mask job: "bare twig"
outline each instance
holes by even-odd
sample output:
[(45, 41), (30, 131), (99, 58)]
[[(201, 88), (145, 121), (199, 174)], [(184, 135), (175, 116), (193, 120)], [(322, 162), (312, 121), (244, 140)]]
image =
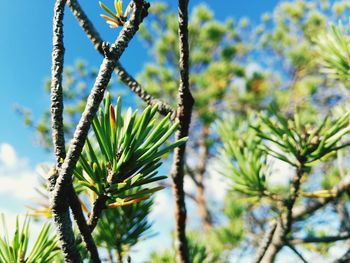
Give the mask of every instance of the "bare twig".
[(115, 69), (115, 73), (119, 76), (119, 79), (129, 87), (135, 94), (149, 105), (153, 106), (157, 105), (158, 107), (158, 112), (161, 114), (165, 116), (170, 113), (173, 120), (175, 117), (175, 113), (173, 109), (167, 104), (163, 101), (154, 97), (141, 87), (141, 85), (127, 72), (122, 65), (118, 62)]
[[(198, 203), (197, 197), (193, 194), (188, 192), (185, 192), (185, 196), (192, 200), (193, 202)], [(160, 182), (159, 185), (167, 188), (171, 188), (172, 186), (172, 184), (167, 182)]]
[[(51, 98), (52, 137), (56, 159), (57, 168), (59, 172), (61, 163), (66, 156), (63, 121), (63, 109), (64, 107), (62, 89), (62, 76), (64, 60), (63, 28), (63, 9), (62, 14), (57, 16), (55, 12), (54, 33), (53, 41), (52, 64)], [(79, 229), (85, 229), (86, 223), (79, 200), (75, 192), (73, 187), (69, 187), (69, 202), (75, 219), (76, 219)], [(86, 242), (86, 246), (91, 255), (92, 262), (100, 262), (97, 248), (89, 231), (86, 231), (82, 233), (84, 242)], [(55, 184), (56, 177), (51, 181)], [(54, 185), (52, 185), (51, 189), (54, 189)]]
[(96, 262), (97, 263), (101, 262), (96, 245), (92, 237), (91, 232), (92, 232), (88, 226), (81, 208), (81, 205), (77, 195), (76, 194), (72, 185), (69, 185), (70, 190), (69, 191), (69, 198), (70, 202), (69, 202), (72, 212), (74, 219), (76, 222), (82, 237), (82, 238), (86, 245), (86, 248), (89, 252), (91, 256), (91, 261), (95, 263)]
[(63, 40), (63, 25), (64, 9), (66, 2), (65, 0), (57, 0), (55, 6), (54, 10), (53, 31), (53, 40), (52, 63), (51, 91), (51, 114), (52, 136), (54, 150), (56, 158), (56, 162), (58, 165), (62, 162), (66, 155), (63, 122), (63, 110), (64, 106), (63, 104), (62, 81), (62, 76), (64, 64), (64, 56), (65, 50)]
[(287, 246), (299, 257), (302, 262), (307, 263), (308, 263), (308, 262), (298, 250), (292, 245), (288, 243)]
[[(70, 188), (72, 184), (72, 174), (79, 157), (83, 148), (92, 120), (96, 113), (99, 105), (102, 101), (104, 92), (110, 79), (117, 60), (118, 60), (132, 38), (137, 31), (139, 26), (143, 19), (148, 13), (149, 4), (141, 0), (134, 1), (135, 11), (130, 20), (125, 25), (121, 31), (115, 43), (114, 43), (110, 49), (107, 45), (103, 46), (105, 57), (102, 63), (96, 80), (93, 88), (88, 98), (86, 107), (75, 131), (73, 139), (70, 145), (68, 153), (61, 167), (56, 183), (50, 184), (53, 186), (50, 203), (52, 211), (58, 230), (58, 236), (61, 240), (62, 248), (67, 262), (81, 262), (80, 256), (76, 248), (72, 226), (69, 216), (68, 202), (67, 197), (70, 192)], [(55, 8), (55, 15), (54, 26), (62, 27), (63, 12), (65, 1), (57, 1)], [(63, 32), (61, 27), (61, 36), (60, 40), (62, 43)], [(56, 177), (51, 177), (51, 181), (55, 181)]]
[[(64, 52), (65, 52), (63, 40), (63, 25), (64, 9), (66, 2), (65, 0), (57, 0), (54, 8), (53, 31), (52, 71), (51, 90), (51, 109), (52, 131), (52, 137), (56, 159), (56, 168), (53, 169), (49, 179), (49, 190), (51, 194), (55, 187), (60, 165), (66, 154), (65, 149), (65, 145), (63, 125), (63, 107), (62, 80), (62, 75), (64, 63)], [(69, 212), (67, 200), (62, 200), (60, 206), (51, 206), (54, 221), (57, 228), (57, 235), (64, 258), (66, 262), (82, 262), (76, 245)]]
[(313, 243), (330, 243), (342, 240), (345, 240), (350, 239), (350, 233), (348, 232), (345, 232), (341, 233), (337, 234), (339, 235), (331, 236), (327, 236), (319, 237), (311, 236), (299, 239), (292, 239), (288, 241), (291, 244), (296, 245), (294, 244)]
[[(180, 44), (179, 48), (180, 60), (179, 59), (180, 79), (179, 91), (178, 93), (176, 118), (179, 122), (180, 126), (176, 133), (176, 138), (177, 140), (182, 138), (188, 136), (189, 128), (191, 120), (192, 109), (194, 101), (189, 86), (189, 56), (188, 33), (188, 0), (178, 0), (179, 29), (178, 31)], [(185, 195), (183, 186), (184, 176), (184, 167), (185, 151), (186, 145), (184, 144), (175, 149), (172, 170), (173, 186), (173, 190), (175, 198), (176, 238), (177, 262), (185, 263), (189, 262), (188, 253), (188, 248), (186, 236), (186, 216)]]
[[(144, 101), (149, 105), (153, 106), (158, 104), (158, 110), (162, 115), (166, 115), (170, 112), (173, 117), (174, 115), (174, 110), (167, 104), (159, 99), (155, 98), (144, 90), (141, 86), (125, 69), (118, 60), (115, 66), (115, 72), (119, 77), (121, 81), (125, 84), (136, 94)], [(96, 50), (103, 56), (103, 52), (102, 45), (103, 41), (98, 32), (87, 16), (77, 0), (67, 0), (68, 5), (84, 31), (93, 44)]]
[(91, 232), (92, 232), (96, 226), (99, 219), (102, 213), (103, 209), (105, 209), (106, 205), (107, 197), (106, 195), (102, 195), (98, 196), (93, 205), (91, 213), (89, 216), (88, 223)]

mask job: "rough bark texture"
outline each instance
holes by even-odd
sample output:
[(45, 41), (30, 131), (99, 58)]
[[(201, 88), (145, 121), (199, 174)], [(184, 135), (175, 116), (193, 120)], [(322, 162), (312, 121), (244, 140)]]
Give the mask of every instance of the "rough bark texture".
[[(179, 6), (178, 10), (179, 16), (179, 40), (180, 44), (179, 48), (180, 58), (179, 62), (180, 76), (180, 82), (177, 101), (177, 113), (176, 117), (180, 124), (175, 136), (177, 140), (182, 138), (188, 136), (189, 128), (191, 120), (192, 108), (194, 101), (189, 86), (189, 56), (188, 33), (188, 0), (179, 0), (178, 4)], [(186, 216), (185, 195), (183, 186), (184, 178), (184, 173), (185, 143), (181, 146), (176, 148), (174, 152), (173, 166), (172, 169), (173, 189), (175, 200), (176, 241), (177, 262), (181, 262), (185, 263), (189, 262), (188, 253), (188, 246), (186, 236)]]
[(104, 92), (110, 79), (115, 66), (116, 62), (127, 47), (128, 43), (132, 38), (138, 29), (138, 27), (146, 13), (141, 5), (143, 1), (135, 1), (136, 6), (136, 10), (131, 20), (127, 22), (120, 33), (118, 38), (111, 48), (106, 47), (106, 56), (101, 65), (95, 82), (92, 90), (87, 100), (86, 106), (76, 129), (67, 154), (60, 172), (53, 195), (53, 201), (56, 206), (59, 202), (56, 197), (62, 196), (67, 186), (71, 182), (73, 171), (81, 153), (92, 121), (104, 96)]
[(57, 0), (54, 8), (53, 29), (53, 42), (52, 61), (51, 94), (51, 114), (52, 136), (53, 143), (56, 160), (56, 164), (60, 164), (66, 156), (65, 147), (65, 143), (63, 125), (63, 111), (64, 107), (63, 103), (62, 84), (62, 76), (64, 64), (64, 56), (65, 50), (63, 40), (63, 27), (64, 9), (66, 2), (65, 0)]
[(93, 231), (96, 226), (99, 219), (102, 213), (103, 209), (105, 209), (106, 206), (107, 196), (103, 195), (102, 196), (98, 196), (93, 205), (92, 211), (90, 215), (89, 214), (88, 225), (91, 231)]
[[(120, 80), (125, 84), (137, 95), (150, 106), (158, 105), (158, 112), (163, 115), (167, 115), (169, 112), (174, 117), (175, 113), (173, 109), (167, 104), (159, 99), (155, 98), (146, 91), (142, 87), (125, 69), (120, 62), (117, 62), (115, 68), (115, 72), (119, 77)], [(83, 10), (77, 0), (68, 0), (67, 3), (82, 28), (88, 37), (91, 41), (97, 51), (103, 56), (103, 50), (102, 45), (103, 41), (100, 35)]]
[[(52, 63), (51, 94), (51, 111), (52, 137), (56, 161), (56, 166), (50, 176), (49, 186), (50, 198), (56, 184), (56, 181), (62, 160), (64, 159), (66, 154), (65, 149), (65, 143), (63, 125), (63, 111), (64, 107), (63, 103), (62, 84), (62, 75), (64, 64), (64, 52), (65, 52), (63, 40), (63, 27), (64, 9), (66, 2), (65, 0), (57, 0), (54, 7), (53, 28), (53, 40)], [(57, 235), (62, 252), (66, 262), (82, 262), (76, 245), (69, 212), (68, 201), (66, 197), (65, 197), (60, 204), (55, 207), (52, 207), (52, 212), (57, 231)]]
[[(65, 262), (73, 263), (78, 262), (82, 262), (80, 255), (77, 248), (73, 230), (72, 228), (72, 224), (69, 212), (68, 200), (62, 198), (62, 202), (55, 207), (51, 207), (52, 216), (55, 223), (57, 236), (60, 246), (60, 248), (64, 257)], [(51, 173), (49, 179), (48, 188), (49, 186), (49, 192), (52, 193), (56, 184), (56, 180), (58, 176), (58, 170), (54, 167)], [(51, 200), (51, 194), (50, 198)]]
[(86, 245), (86, 247), (90, 254), (91, 258), (91, 262), (97, 263), (101, 262), (97, 248), (95, 243), (92, 237), (91, 232), (92, 232), (87, 224), (86, 220), (82, 211), (80, 202), (78, 197), (76, 194), (72, 185), (69, 186), (70, 189), (69, 192), (69, 198), (70, 202), (69, 203), (72, 211), (73, 217), (76, 222), (82, 237), (82, 238)]

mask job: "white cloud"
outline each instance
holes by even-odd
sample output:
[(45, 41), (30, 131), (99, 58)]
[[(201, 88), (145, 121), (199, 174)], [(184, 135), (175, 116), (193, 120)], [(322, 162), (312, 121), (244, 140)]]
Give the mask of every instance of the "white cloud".
[[(19, 216), (19, 220), (20, 226), (23, 221), (25, 216), (28, 211), (25, 206), (31, 204), (34, 197), (37, 196), (34, 187), (38, 185), (38, 174), (39, 166), (34, 169), (29, 164), (28, 159), (18, 156), (13, 146), (7, 143), (0, 143), (0, 213), (5, 215), (6, 226), (10, 239), (12, 239), (14, 231), (15, 231), (16, 217)], [(30, 247), (37, 237), (43, 225), (42, 222), (37, 222), (31, 219), (30, 228), (30, 239), (29, 241)], [(0, 226), (0, 236), (3, 236), (3, 226)]]
[[(31, 168), (26, 158), (19, 157), (16, 153), (15, 149), (11, 145), (3, 142), (0, 146), (0, 194), (1, 198), (6, 197), (6, 202), (0, 202), (0, 210), (3, 210), (5, 206), (13, 211), (13, 210), (17, 210), (24, 209), (25, 205), (29, 204), (28, 200), (32, 198), (36, 195), (34, 187), (38, 185), (38, 175), (35, 169)], [(23, 204), (23, 207), (13, 207), (13, 203), (14, 204), (18, 205), (18, 203)]]
[(16, 153), (14, 149), (11, 145), (6, 143), (2, 143), (1, 145), (0, 143), (0, 166), (10, 167), (14, 167), (15, 166), (17, 162), (17, 158)]

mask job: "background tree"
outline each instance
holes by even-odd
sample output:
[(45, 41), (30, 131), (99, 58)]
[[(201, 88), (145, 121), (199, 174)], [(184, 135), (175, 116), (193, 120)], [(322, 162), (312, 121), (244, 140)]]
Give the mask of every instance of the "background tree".
[[(315, 45), (323, 42), (317, 37), (325, 30), (329, 31), (328, 24), (346, 18), (349, 6), (348, 1), (289, 1), (280, 3), (272, 13), (263, 15), (260, 24), (255, 26), (245, 19), (238, 21), (216, 21), (212, 12), (205, 6), (195, 7), (189, 21), (190, 65), (189, 69), (190, 75), (189, 82), (195, 99), (186, 160), (185, 171), (196, 187), (195, 193), (186, 193), (197, 206), (206, 233), (198, 235), (209, 243), (206, 249), (210, 254), (222, 254), (221, 260), (245, 253), (251, 255), (257, 252), (258, 258), (267, 250), (267, 256), (271, 262), (279, 250), (286, 244), (298, 255), (306, 248), (326, 257), (330, 247), (318, 244), (347, 238), (347, 199), (340, 195), (346, 189), (347, 149), (327, 149), (338, 153), (325, 159), (323, 154), (312, 152), (328, 147), (320, 143), (325, 140), (331, 124), (344, 128), (344, 134), (337, 129), (330, 132), (338, 140), (347, 133), (347, 120), (340, 121), (346, 110), (340, 107), (348, 102), (347, 79), (347, 38), (342, 31), (332, 36), (340, 46)], [(148, 46), (154, 60), (147, 64), (136, 82), (117, 62), (115, 71), (124, 83), (148, 104), (160, 104), (160, 112), (169, 113), (174, 119), (175, 98), (179, 84), (178, 63), (179, 59), (176, 15), (166, 4), (155, 4), (141, 32), (142, 38)], [(206, 179), (217, 174), (210, 169), (220, 153), (231, 162), (223, 173), (231, 176), (228, 183), (233, 182), (234, 193), (228, 192), (225, 203), (220, 210), (210, 206), (211, 200), (205, 195)], [(66, 108), (66, 115), (75, 116), (77, 110), (85, 104), (75, 100), (78, 89), (83, 99), (87, 93), (80, 83), (79, 66), (75, 72), (66, 72), (66, 101), (72, 101), (72, 107)], [(97, 49), (103, 54), (102, 40), (84, 19), (76, 1), (67, 1)], [(339, 234), (331, 237), (319, 228), (325, 225), (322, 214), (339, 221)], [(321, 162), (312, 168), (305, 167), (311, 155)], [(77, 120), (72, 117), (66, 124), (66, 132), (72, 134), (69, 125), (75, 126)], [(320, 215), (314, 215), (313, 211), (328, 204), (327, 210)], [(277, 172), (283, 173), (284, 183), (274, 183)], [(320, 73), (324, 66), (336, 79)], [(340, 49), (342, 60), (332, 61), (334, 53), (338, 55)], [(267, 108), (272, 102), (278, 106), (268, 113)], [(273, 248), (267, 245), (275, 239), (278, 245)], [(289, 182), (295, 172), (294, 189)], [(256, 115), (259, 111), (264, 111), (258, 122)], [(319, 56), (329, 54), (320, 64)], [(43, 124), (38, 130), (45, 133), (47, 130)], [(235, 167), (241, 161), (248, 167)], [(276, 171), (282, 165), (277, 159), (288, 164)], [(267, 241), (258, 249), (263, 237)], [(324, 121), (327, 114), (333, 122)], [(316, 134), (309, 133), (320, 127)], [(222, 119), (221, 124), (217, 125), (218, 119)], [(169, 257), (173, 257), (172, 253), (166, 252)], [(326, 190), (314, 193), (320, 189)], [(288, 136), (281, 135), (282, 131)], [(339, 41), (339, 34), (343, 36)]]

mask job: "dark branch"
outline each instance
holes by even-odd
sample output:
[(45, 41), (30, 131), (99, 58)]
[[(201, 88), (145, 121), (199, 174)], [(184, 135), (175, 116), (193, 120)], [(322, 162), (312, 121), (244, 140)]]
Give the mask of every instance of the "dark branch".
[(286, 245), (299, 257), (302, 262), (307, 263), (308, 263), (307, 261), (303, 256), (293, 245), (289, 244)]
[[(176, 133), (176, 138), (177, 140), (182, 138), (188, 136), (191, 119), (192, 109), (194, 102), (189, 86), (189, 55), (188, 32), (188, 0), (179, 0), (178, 4), (179, 28), (178, 32), (179, 38), (179, 50), (180, 58), (179, 62), (180, 76), (180, 82), (177, 101), (177, 107), (176, 118), (179, 122), (179, 128)], [(184, 144), (175, 149), (172, 169), (173, 189), (175, 199), (176, 239), (177, 262), (185, 263), (189, 262), (188, 253), (188, 248), (186, 236), (186, 216), (185, 195), (183, 186), (184, 178), (185, 149), (186, 145)]]
[(75, 193), (74, 189), (71, 184), (69, 193), (70, 205), (73, 215), (78, 227), (84, 242), (85, 242), (87, 250), (90, 252), (92, 262), (101, 262), (96, 245), (92, 237), (90, 229), (85, 219), (84, 215), (82, 211), (80, 202), (76, 194)]
[(292, 239), (288, 241), (291, 244), (296, 245), (294, 244), (313, 243), (330, 243), (342, 240), (345, 240), (350, 239), (350, 233), (346, 232), (344, 232), (334, 236), (327, 236), (319, 237), (311, 236), (299, 239)]
[(154, 97), (141, 87), (141, 85), (127, 72), (122, 65), (118, 62), (115, 71), (121, 81), (127, 85), (135, 94), (149, 105), (153, 106), (158, 105), (158, 112), (163, 115), (165, 116), (170, 113), (173, 120), (175, 117), (175, 113), (174, 111), (169, 105), (162, 101)]
[(103, 209), (107, 208), (106, 207), (107, 196), (105, 195), (100, 195), (102, 196), (98, 196), (93, 205), (93, 206), (90, 216), (89, 214), (88, 225), (91, 232), (92, 232), (96, 226), (98, 221), (101, 216)]
[[(144, 90), (141, 86), (125, 69), (118, 61), (115, 67), (115, 72), (119, 77), (121, 81), (125, 84), (136, 94), (144, 101), (149, 105), (153, 106), (158, 104), (158, 110), (162, 115), (166, 115), (170, 112), (173, 117), (175, 111), (167, 104), (159, 99), (155, 98)], [(103, 56), (103, 50), (102, 45), (103, 41), (96, 29), (87, 16), (77, 0), (68, 0), (67, 3), (82, 28), (86, 34), (93, 44), (96, 50)]]

